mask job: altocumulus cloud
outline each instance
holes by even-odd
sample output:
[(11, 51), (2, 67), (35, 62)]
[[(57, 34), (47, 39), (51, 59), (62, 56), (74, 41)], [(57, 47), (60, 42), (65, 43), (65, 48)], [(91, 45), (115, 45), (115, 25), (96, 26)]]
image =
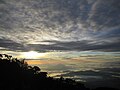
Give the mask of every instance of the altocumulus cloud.
[[(6, 48), (12, 50), (26, 50), (27, 48), (32, 49), (45, 51), (58, 50), (78, 50), (82, 51), (87, 50), (92, 50), (113, 51), (119, 51), (120, 37), (119, 38), (120, 33), (119, 28), (120, 30), (120, 19), (119, 21), (120, 15), (119, 9), (120, 7), (120, 1), (118, 0), (105, 0), (107, 1), (101, 0), (31, 0), (27, 1), (23, 0), (1, 0), (0, 3), (0, 39), (1, 39), (0, 43), (1, 43), (0, 47)], [(14, 46), (8, 46), (12, 44)]]

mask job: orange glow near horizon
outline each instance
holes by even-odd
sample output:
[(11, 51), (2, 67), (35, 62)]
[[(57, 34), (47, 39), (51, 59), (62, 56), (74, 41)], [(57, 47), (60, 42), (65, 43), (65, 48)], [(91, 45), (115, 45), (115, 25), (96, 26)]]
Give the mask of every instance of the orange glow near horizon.
[(26, 62), (30, 65), (34, 65), (37, 64), (35, 65), (48, 64), (65, 64), (67, 62), (64, 61), (54, 60), (50, 59), (52, 60), (26, 60)]
[(26, 61), (29, 65), (40, 64), (44, 64), (44, 62), (39, 60), (26, 60)]

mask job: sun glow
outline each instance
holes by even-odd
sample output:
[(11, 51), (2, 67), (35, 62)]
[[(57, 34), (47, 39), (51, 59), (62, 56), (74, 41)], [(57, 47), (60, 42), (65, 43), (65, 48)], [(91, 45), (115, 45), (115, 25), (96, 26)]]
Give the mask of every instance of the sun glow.
[(39, 59), (41, 57), (45, 56), (45, 53), (39, 53), (35, 51), (30, 51), (28, 52), (24, 52), (22, 56), (25, 58), (30, 59)]

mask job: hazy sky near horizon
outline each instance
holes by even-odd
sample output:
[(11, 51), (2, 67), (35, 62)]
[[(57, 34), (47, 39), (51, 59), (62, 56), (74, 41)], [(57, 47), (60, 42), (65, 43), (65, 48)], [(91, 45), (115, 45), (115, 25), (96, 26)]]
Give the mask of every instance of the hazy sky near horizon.
[[(55, 68), (57, 70), (56, 73), (64, 72), (63, 77), (66, 73), (69, 76), (74, 74), (75, 75), (81, 72), (72, 72), (78, 70), (92, 70), (98, 68), (109, 68), (111, 71), (111, 68), (120, 68), (120, 11), (120, 0), (0, 0), (0, 53), (4, 53), (7, 54), (12, 55), (19, 58), (26, 58), (29, 64), (34, 65), (39, 65), (43, 70), (47, 69), (49, 71), (55, 72)], [(68, 74), (65, 72), (71, 70)], [(120, 76), (115, 73), (115, 76)], [(102, 76), (104, 74), (98, 73)], [(112, 77), (112, 73), (111, 75), (110, 79)], [(92, 71), (87, 71), (90, 72)]]

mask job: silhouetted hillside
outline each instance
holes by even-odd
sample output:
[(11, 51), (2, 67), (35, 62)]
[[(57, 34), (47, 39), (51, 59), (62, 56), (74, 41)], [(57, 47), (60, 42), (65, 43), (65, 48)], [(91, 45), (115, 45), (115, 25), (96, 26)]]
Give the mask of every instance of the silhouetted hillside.
[[(39, 67), (35, 66), (32, 66), (34, 67), (28, 65), (24, 60), (19, 60), (16, 58), (12, 58), (12, 56), (9, 56), (5, 54), (0, 54), (0, 90), (91, 90), (87, 88), (84, 85), (84, 84), (79, 83), (71, 79), (65, 79), (62, 77), (58, 79), (57, 79), (50, 77), (47, 76), (47, 72), (41, 72)], [(94, 90), (103, 90), (103, 88), (101, 89), (102, 88), (98, 88)], [(108, 90), (113, 90), (109, 88), (110, 89), (105, 89)], [(114, 90), (116, 90), (115, 88)]]

